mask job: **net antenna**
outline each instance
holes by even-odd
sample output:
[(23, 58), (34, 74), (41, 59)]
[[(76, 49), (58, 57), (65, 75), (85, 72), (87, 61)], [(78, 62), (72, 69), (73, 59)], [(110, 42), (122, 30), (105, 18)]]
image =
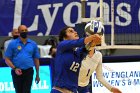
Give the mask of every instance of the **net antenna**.
[[(97, 46), (96, 48), (100, 50), (101, 49), (140, 49), (140, 45), (133, 44), (133, 45), (122, 43), (121, 45), (117, 44), (115, 44), (117, 40), (115, 37), (120, 35), (115, 34), (115, 30), (117, 30), (113, 28), (115, 28), (115, 23), (114, 18), (115, 20), (114, 14), (115, 16), (114, 11), (114, 1), (118, 1), (116, 0), (111, 0), (111, 22), (109, 22), (109, 25), (111, 25), (110, 42), (109, 40), (110, 44), (108, 45), (106, 42), (105, 37), (103, 34), (101, 46)], [(100, 20), (103, 24), (105, 23), (104, 20), (104, 6), (105, 8), (103, 0), (99, 0), (100, 10), (100, 16), (98, 17), (87, 18), (85, 17), (86, 7), (85, 9), (86, 2), (89, 0), (81, 0), (81, 7), (82, 5), (81, 10), (82, 8), (81, 13), (81, 22), (88, 22), (92, 20)], [(122, 34), (121, 37), (126, 37), (122, 35), (124, 34)], [(128, 41), (127, 39), (126, 41)]]

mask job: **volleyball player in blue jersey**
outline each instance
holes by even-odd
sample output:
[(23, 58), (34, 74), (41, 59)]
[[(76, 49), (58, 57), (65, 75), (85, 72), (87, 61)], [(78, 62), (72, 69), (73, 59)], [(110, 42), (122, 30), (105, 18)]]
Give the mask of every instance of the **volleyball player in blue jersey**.
[(78, 78), (79, 70), (81, 62), (86, 55), (87, 53), (85, 47), (84, 49), (85, 44), (86, 44), (92, 41), (95, 42), (100, 42), (101, 40), (101, 38), (100, 37), (96, 35), (92, 35), (84, 38), (80, 38), (79, 40), (79, 37), (77, 33), (73, 28), (69, 27), (66, 27), (62, 29), (59, 35), (59, 38), (60, 42), (57, 47), (57, 51), (55, 59), (54, 71), (55, 75), (54, 80), (54, 85), (52, 89), (51, 93), (77, 93), (78, 83)]

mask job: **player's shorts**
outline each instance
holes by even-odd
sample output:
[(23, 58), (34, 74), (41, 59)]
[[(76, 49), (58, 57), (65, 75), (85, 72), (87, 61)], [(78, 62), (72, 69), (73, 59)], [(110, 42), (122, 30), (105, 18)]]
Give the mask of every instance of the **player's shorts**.
[(54, 86), (51, 91), (51, 93), (77, 93), (77, 91), (75, 92), (73, 92), (65, 88), (56, 87)]
[(82, 87), (78, 86), (78, 93), (86, 93), (90, 92), (88, 86)]
[(50, 93), (63, 93), (55, 89), (52, 89)]

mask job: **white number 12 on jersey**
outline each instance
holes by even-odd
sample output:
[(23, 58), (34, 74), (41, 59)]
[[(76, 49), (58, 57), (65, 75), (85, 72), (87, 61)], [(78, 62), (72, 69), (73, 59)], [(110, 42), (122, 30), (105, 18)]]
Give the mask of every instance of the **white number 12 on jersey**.
[(73, 72), (77, 72), (77, 70), (79, 67), (80, 66), (79, 63), (73, 62), (73, 63), (70, 68), (70, 70), (75, 71)]

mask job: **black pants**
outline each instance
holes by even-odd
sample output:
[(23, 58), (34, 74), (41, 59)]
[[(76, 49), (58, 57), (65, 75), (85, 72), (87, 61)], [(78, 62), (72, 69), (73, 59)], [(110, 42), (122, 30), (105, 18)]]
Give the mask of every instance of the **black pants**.
[(22, 70), (22, 75), (18, 76), (13, 69), (11, 72), (13, 81), (13, 82), (15, 89), (16, 93), (31, 93), (31, 88), (33, 77), (33, 72), (34, 74), (33, 68), (30, 68), (26, 70)]

